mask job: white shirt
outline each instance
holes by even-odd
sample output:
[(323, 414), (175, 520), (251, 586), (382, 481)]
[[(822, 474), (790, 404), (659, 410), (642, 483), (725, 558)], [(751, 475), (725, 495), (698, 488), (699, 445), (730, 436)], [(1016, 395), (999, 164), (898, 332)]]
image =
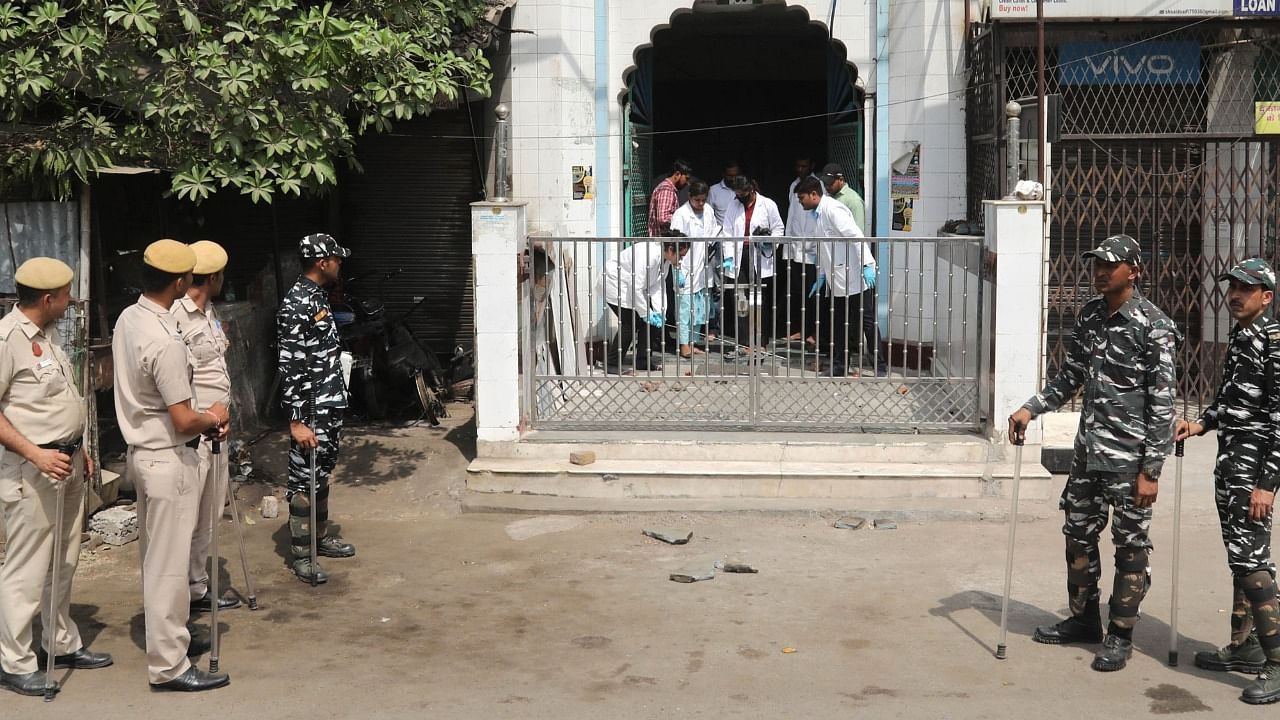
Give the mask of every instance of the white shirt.
[[(788, 192), (788, 211), (785, 232), (787, 236), (797, 237), (812, 236), (812, 234), (800, 231), (806, 212), (800, 203), (796, 194), (796, 189), (800, 182), (801, 178), (796, 178), (791, 182)], [(791, 260), (800, 260), (807, 264), (816, 264), (816, 248), (811, 247), (809, 243), (791, 243), (784, 247), (784, 258)], [(819, 180), (819, 185), (823, 196), (826, 196), (825, 188)], [(820, 179), (815, 174), (810, 173), (809, 178)]]
[(690, 239), (690, 249), (679, 266), (687, 282), (684, 290), (688, 292), (700, 292), (715, 283), (715, 269), (708, 264), (711, 254), (711, 242), (695, 240), (693, 238), (715, 238), (722, 234), (721, 226), (716, 217), (714, 211), (705, 206), (701, 215), (695, 212), (689, 203), (685, 203), (672, 215), (671, 228), (685, 234)]
[(736, 202), (736, 195), (732, 189), (728, 187), (723, 180), (710, 188), (708, 196), (708, 202), (713, 208), (716, 221), (723, 225), (726, 211), (732, 204)]
[(654, 309), (665, 313), (665, 279), (668, 267), (663, 255), (661, 241), (641, 241), (623, 250), (614, 258), (607, 260), (602, 281), (606, 303), (630, 309), (646, 316)]
[[(863, 292), (866, 288), (862, 272), (864, 266), (876, 267), (876, 262), (867, 243), (847, 240), (818, 243), (818, 265), (832, 294), (837, 297), (857, 295)], [(828, 196), (823, 196), (814, 211), (803, 211), (811, 217), (803, 224), (811, 236), (825, 238), (863, 238), (864, 234), (855, 221), (852, 212), (843, 204)]]
[[(785, 228), (775, 202), (757, 192), (751, 219), (751, 228), (745, 228), (745, 209), (741, 202), (736, 202), (727, 210), (724, 226), (725, 235), (734, 239), (724, 242), (724, 257), (733, 260), (735, 275), (746, 261), (758, 263), (759, 277), (764, 278), (773, 277), (775, 268), (774, 249), (778, 243), (784, 242)], [(751, 235), (751, 257), (744, 258), (743, 239)], [(753, 236), (754, 231), (758, 228), (769, 228), (770, 237)]]

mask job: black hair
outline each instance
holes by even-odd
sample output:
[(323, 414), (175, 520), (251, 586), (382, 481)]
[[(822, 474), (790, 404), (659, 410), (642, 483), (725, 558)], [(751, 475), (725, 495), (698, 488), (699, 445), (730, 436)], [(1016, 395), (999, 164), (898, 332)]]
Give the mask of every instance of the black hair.
[(817, 179), (812, 177), (806, 177), (798, 183), (795, 191), (797, 195), (802, 194), (810, 194), (815, 193), (822, 194), (823, 191), (821, 182)]
[(682, 159), (678, 159), (673, 162), (671, 174), (683, 174), (688, 175), (692, 173), (692, 166), (687, 162)]
[(753, 181), (745, 175), (740, 175), (733, 177), (728, 186), (736, 192), (750, 190), (754, 191), (756, 187)]
[(38, 303), (46, 294), (50, 294), (50, 290), (42, 290), (23, 285), (15, 282), (18, 300), (18, 304), (23, 307), (30, 307)]
[(202, 287), (207, 284), (211, 274), (193, 274), (191, 286), (196, 287)]
[(724, 162), (722, 167), (726, 170), (732, 168), (742, 169), (741, 163), (736, 159), (730, 158)]
[(686, 250), (690, 247), (690, 243), (686, 241), (663, 241), (663, 250), (665, 251), (669, 250), (674, 252), (678, 255), (682, 250)]
[(142, 285), (145, 293), (158, 293), (163, 291), (169, 287), (173, 282), (182, 277), (186, 273), (172, 273), (161, 270), (148, 265), (144, 265), (142, 275)]
[(309, 272), (316, 264), (324, 259), (323, 257), (313, 257), (299, 256), (299, 263), (303, 273)]
[(698, 178), (690, 178), (687, 186), (689, 197), (709, 194), (709, 187), (706, 182)]
[(813, 156), (808, 153), (799, 153), (793, 158), (797, 162), (804, 161), (813, 164)]

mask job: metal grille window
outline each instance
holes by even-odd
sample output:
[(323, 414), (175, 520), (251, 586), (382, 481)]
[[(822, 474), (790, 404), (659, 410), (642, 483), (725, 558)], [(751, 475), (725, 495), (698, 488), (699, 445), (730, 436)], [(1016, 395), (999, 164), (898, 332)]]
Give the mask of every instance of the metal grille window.
[[(1217, 275), (1244, 258), (1260, 256), (1276, 264), (1280, 145), (1254, 133), (1255, 101), (1280, 100), (1280, 29), (1256, 22), (1211, 21), (1052, 25), (1046, 32), (1046, 92), (1061, 95), (1061, 140), (1053, 146), (1046, 352), (1048, 373), (1055, 373), (1063, 360), (1079, 308), (1094, 294), (1088, 266), (1078, 255), (1108, 235), (1122, 232), (1136, 237), (1145, 252), (1141, 290), (1172, 317), (1186, 337), (1179, 356), (1179, 392), (1183, 414), (1194, 414), (1213, 397), (1230, 321)], [(969, 119), (970, 128), (998, 126), (1006, 99), (1036, 96), (1036, 38), (1034, 25), (998, 23), (988, 28), (994, 40), (979, 33), (970, 40), (970, 113), (987, 117)], [(986, 166), (1002, 167), (999, 143), (970, 133), (970, 176), (983, 178)], [(970, 206), (992, 196), (993, 185), (970, 182)], [(981, 60), (994, 44), (996, 59), (989, 67)], [(997, 97), (992, 103), (983, 92), (989, 86)]]

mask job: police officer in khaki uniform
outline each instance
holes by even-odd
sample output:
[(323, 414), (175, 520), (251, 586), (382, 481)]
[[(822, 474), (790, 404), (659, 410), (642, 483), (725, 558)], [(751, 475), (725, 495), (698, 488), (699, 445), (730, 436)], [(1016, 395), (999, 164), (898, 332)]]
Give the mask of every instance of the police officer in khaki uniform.
[(117, 419), (128, 448), (127, 468), (137, 492), (146, 643), (149, 678), (152, 690), (201, 691), (228, 685), (227, 674), (207, 673), (192, 665), (187, 657), (202, 654), (208, 647), (192, 641), (187, 625), (190, 608), (188, 584), (192, 539), (200, 507), (199, 449), (201, 434), (211, 433), (225, 438), (230, 416), (224, 403), (214, 402), (205, 412), (193, 409), (192, 361), (169, 309), (187, 291), (197, 257), (190, 247), (173, 240), (158, 240), (144, 250), (143, 295), (121, 313), (113, 333), (114, 390)]
[[(225, 354), (228, 344), (221, 322), (216, 315), (212, 300), (221, 294), (228, 255), (220, 245), (211, 241), (198, 241), (190, 246), (196, 257), (191, 284), (185, 295), (174, 302), (171, 311), (183, 340), (187, 346), (194, 364), (195, 407), (202, 412), (208, 410), (215, 401), (230, 406), (230, 381)], [(191, 608), (192, 613), (211, 611), (212, 598), (208, 594), (209, 571), (206, 566), (213, 532), (217, 529), (217, 513), (211, 509), (224, 507), (229, 478), (226, 462), (215, 462), (211, 450), (212, 440), (206, 436), (198, 448), (200, 484), (202, 489), (198, 517), (193, 537), (189, 576)], [(238, 607), (242, 604), (235, 596), (218, 599), (220, 611)]]
[[(42, 695), (46, 686), (44, 648), (39, 655), (32, 651), (32, 623), (37, 612), (42, 612), (45, 627), (55, 623), (55, 667), (85, 669), (111, 666), (112, 656), (87, 650), (69, 613), (72, 579), (78, 562), (83, 511), (84, 475), (89, 461), (81, 449), (86, 416), (70, 363), (62, 348), (56, 324), (68, 308), (73, 270), (61, 261), (42, 257), (24, 261), (15, 274), (19, 305), (0, 319), (0, 442), (7, 450), (0, 454), (0, 500), (6, 531), (6, 561), (0, 569), (0, 686), (24, 695)], [(63, 548), (57, 593), (57, 621), (48, 617), (50, 602), (48, 596), (57, 512), (62, 514)], [(57, 507), (59, 483), (66, 483), (61, 507)]]

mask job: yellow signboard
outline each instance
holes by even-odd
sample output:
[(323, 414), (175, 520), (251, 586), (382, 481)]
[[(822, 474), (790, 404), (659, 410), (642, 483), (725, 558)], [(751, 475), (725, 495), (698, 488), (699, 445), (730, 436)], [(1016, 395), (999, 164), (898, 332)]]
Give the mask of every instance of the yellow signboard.
[(1280, 134), (1280, 101), (1257, 101), (1255, 105), (1255, 134)]

